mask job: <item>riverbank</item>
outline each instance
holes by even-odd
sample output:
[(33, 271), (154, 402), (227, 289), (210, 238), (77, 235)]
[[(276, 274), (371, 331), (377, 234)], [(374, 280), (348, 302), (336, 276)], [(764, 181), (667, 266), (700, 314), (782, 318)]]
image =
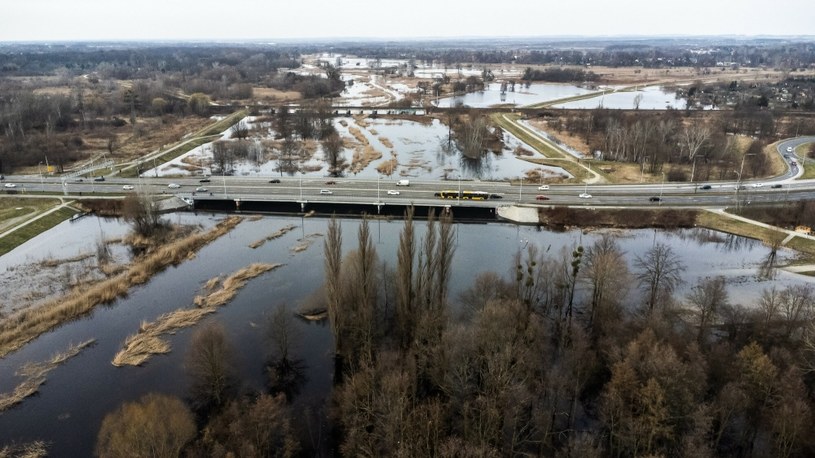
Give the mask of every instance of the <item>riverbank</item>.
[(152, 276), (170, 266), (179, 264), (190, 257), (202, 247), (230, 231), (241, 222), (243, 218), (231, 216), (218, 223), (215, 228), (203, 233), (195, 233), (178, 240), (153, 249), (133, 261), (126, 270), (112, 277), (76, 288), (66, 296), (53, 299), (39, 305), (9, 315), (0, 322), (0, 357), (5, 356), (46, 332), (67, 322), (88, 314), (98, 305), (112, 302), (118, 298), (126, 296), (131, 287), (146, 283)]

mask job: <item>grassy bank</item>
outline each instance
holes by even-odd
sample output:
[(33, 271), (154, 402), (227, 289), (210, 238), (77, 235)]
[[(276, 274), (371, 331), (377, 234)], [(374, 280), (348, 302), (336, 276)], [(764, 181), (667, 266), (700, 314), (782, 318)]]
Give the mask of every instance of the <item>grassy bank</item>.
[(36, 236), (54, 227), (77, 213), (77, 211), (69, 207), (63, 207), (50, 214), (28, 224), (1, 238), (0, 239), (0, 255), (5, 254)]
[(811, 143), (807, 143), (798, 146), (795, 150), (795, 154), (803, 161), (801, 165), (804, 169), (804, 173), (799, 179), (811, 179), (815, 178), (815, 163), (812, 159), (808, 159), (807, 153), (808, 153)]
[(115, 276), (75, 290), (65, 296), (10, 315), (0, 323), (0, 357), (7, 355), (44, 333), (66, 322), (88, 314), (99, 304), (110, 303), (118, 298), (126, 295), (131, 287), (147, 282), (153, 275), (171, 265), (179, 264), (205, 245), (230, 231), (242, 220), (238, 217), (231, 217), (222, 221), (214, 228), (204, 233), (196, 233), (179, 240), (161, 246), (134, 260), (127, 270)]
[[(161, 315), (154, 322), (142, 324), (138, 332), (126, 339), (123, 349), (116, 354), (112, 362), (114, 366), (120, 367), (126, 365), (140, 365), (147, 361), (152, 355), (168, 353), (170, 349), (170, 343), (161, 337), (173, 333), (177, 330), (195, 325), (205, 316), (215, 312), (217, 308), (224, 305), (233, 299), (239, 290), (244, 287), (249, 280), (271, 270), (278, 268), (282, 264), (266, 264), (256, 263), (248, 266), (227, 277), (222, 283), (220, 289), (211, 292), (205, 296), (197, 296), (194, 301), (197, 307), (186, 309), (180, 309)], [(216, 278), (207, 282), (206, 286), (208, 290), (213, 290), (220, 280)]]

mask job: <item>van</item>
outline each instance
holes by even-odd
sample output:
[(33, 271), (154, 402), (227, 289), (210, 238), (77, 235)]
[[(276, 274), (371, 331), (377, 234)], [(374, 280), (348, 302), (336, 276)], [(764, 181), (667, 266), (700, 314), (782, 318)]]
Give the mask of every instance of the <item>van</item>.
[(400, 179), (402, 180), (398, 180), (396, 184), (398, 186), (409, 186), (410, 182), (408, 179)]

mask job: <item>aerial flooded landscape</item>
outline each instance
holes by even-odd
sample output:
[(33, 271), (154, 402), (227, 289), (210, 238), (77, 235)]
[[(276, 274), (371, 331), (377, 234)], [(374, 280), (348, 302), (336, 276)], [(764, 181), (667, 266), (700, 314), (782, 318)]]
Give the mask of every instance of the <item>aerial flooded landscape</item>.
[(225, 22), (224, 7), (208, 0), (167, 4), (146, 0), (136, 10), (78, 0), (68, 8), (54, 1), (10, 6), (0, 21), (0, 445), (0, 457), (438, 457), (560, 456), (565, 457), (802, 457), (815, 455), (815, 377), (815, 38), (810, 31), (813, 6), (797, 0), (771, 7), (750, 1), (743, 12), (694, 0), (675, 11), (647, 4), (519, 5), (499, 20), (496, 4), (420, 1), (403, 7), (368, 2), (264, 5), (238, 0), (228, 7), (241, 21)]

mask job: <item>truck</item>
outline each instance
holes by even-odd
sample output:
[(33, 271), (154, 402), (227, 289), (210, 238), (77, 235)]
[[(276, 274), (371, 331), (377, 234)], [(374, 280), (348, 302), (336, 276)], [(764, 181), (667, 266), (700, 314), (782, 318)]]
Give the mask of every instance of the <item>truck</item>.
[(408, 186), (410, 185), (410, 181), (407, 179), (400, 179), (402, 180), (398, 180), (396, 184), (398, 186)]

